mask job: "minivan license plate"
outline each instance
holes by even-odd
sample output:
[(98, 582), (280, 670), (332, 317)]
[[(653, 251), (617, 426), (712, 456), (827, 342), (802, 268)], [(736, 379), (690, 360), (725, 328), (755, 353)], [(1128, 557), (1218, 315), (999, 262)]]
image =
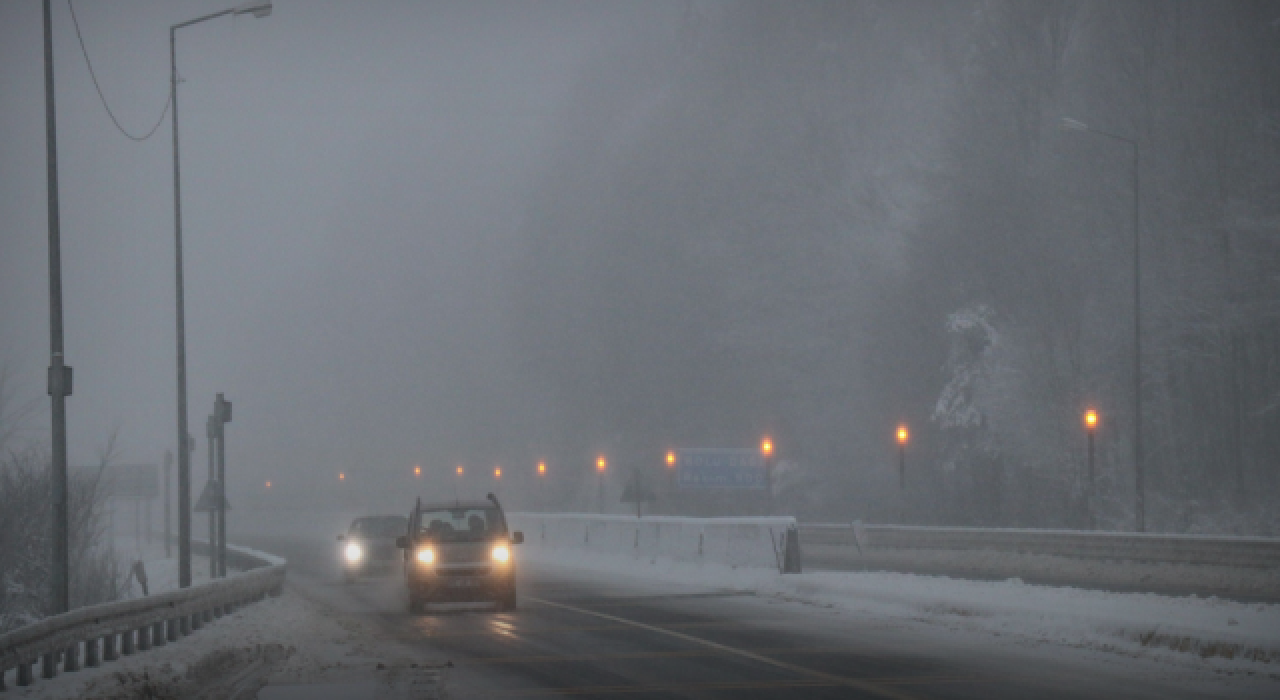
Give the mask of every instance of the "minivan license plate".
[(455, 587), (459, 588), (466, 587), (474, 587), (479, 585), (479, 580), (471, 577), (460, 577), (450, 580), (449, 585), (451, 587)]

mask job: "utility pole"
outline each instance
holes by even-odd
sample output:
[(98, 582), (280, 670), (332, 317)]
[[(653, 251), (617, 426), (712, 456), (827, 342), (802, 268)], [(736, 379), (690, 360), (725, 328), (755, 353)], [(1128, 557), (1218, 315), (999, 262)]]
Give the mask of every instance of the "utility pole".
[(49, 281), (50, 297), (50, 363), (48, 371), (48, 392), (51, 397), (51, 424), (52, 430), (51, 467), (52, 533), (50, 614), (66, 613), (70, 608), (69, 582), (68, 483), (66, 445), (66, 397), (72, 394), (72, 369), (64, 364), (63, 321), (60, 248), (60, 230), (53, 53), (50, 0), (43, 1), (47, 177)]
[(170, 511), (171, 507), (171, 472), (173, 460), (173, 456), (171, 451), (166, 450), (164, 457), (164, 519), (165, 555), (166, 559), (172, 558), (171, 547), (171, 515)]
[(217, 514), (218, 525), (217, 548), (218, 576), (225, 578), (227, 574), (226, 567), (226, 504), (225, 435), (225, 425), (232, 420), (232, 403), (225, 400), (223, 393), (218, 393), (215, 402), (215, 409), (217, 436), (217, 481), (218, 491)]
[[(216, 476), (215, 465), (215, 444), (217, 439), (216, 418), (216, 405), (215, 413), (208, 416), (206, 422), (207, 452), (208, 457), (206, 491), (213, 488)], [(217, 528), (216, 511), (211, 507), (208, 512), (208, 531), (210, 580), (218, 577), (218, 568), (216, 552), (217, 534)]]

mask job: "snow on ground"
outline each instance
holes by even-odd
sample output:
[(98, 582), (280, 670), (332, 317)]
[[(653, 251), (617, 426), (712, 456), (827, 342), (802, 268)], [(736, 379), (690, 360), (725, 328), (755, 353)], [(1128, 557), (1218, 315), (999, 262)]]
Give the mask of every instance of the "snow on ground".
[(439, 684), (444, 671), (395, 657), (394, 650), (368, 647), (368, 631), (353, 628), (348, 621), (288, 590), (284, 595), (248, 605), (176, 642), (96, 667), (62, 674), (51, 680), (37, 679), (33, 686), (15, 688), (11, 671), (6, 697), (69, 700), (73, 698), (226, 698), (248, 688), (247, 698), (264, 684), (286, 687), (302, 681), (309, 686), (350, 683), (386, 685), (407, 682)]
[(1048, 643), (1185, 663), (1208, 664), (1228, 670), (1280, 675), (1280, 605), (1231, 601), (1214, 598), (1111, 592), (1026, 584), (1016, 579), (992, 582), (884, 572), (809, 572), (797, 575), (782, 575), (773, 570), (606, 555), (599, 552), (541, 549), (525, 551), (525, 555), (540, 562), (640, 580), (720, 587), (774, 597), (835, 606), (872, 617), (901, 620), (1043, 644)]
[[(120, 564), (127, 571), (137, 561), (142, 561), (148, 584), (148, 590), (151, 594), (171, 590), (175, 590), (179, 587), (178, 550), (176, 543), (171, 548), (171, 557), (166, 557), (164, 544), (158, 536), (150, 542), (137, 540), (132, 536), (117, 535), (113, 540), (113, 546)], [(192, 554), (192, 582), (196, 584), (209, 581), (209, 561), (207, 557)], [(135, 598), (142, 597), (142, 591), (136, 580), (129, 576), (125, 592), (125, 598)]]

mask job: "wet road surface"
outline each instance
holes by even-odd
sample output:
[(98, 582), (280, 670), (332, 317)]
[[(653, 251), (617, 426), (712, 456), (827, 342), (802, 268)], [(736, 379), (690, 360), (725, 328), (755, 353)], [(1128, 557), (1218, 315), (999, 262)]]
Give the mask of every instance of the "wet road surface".
[(700, 587), (628, 582), (624, 578), (523, 563), (519, 572), (520, 609), (515, 612), (450, 608), (410, 615), (398, 576), (343, 585), (332, 543), (291, 538), (241, 537), (244, 543), (289, 559), (289, 591), (338, 614), (360, 621), (370, 644), (393, 648), (427, 666), (448, 668), (445, 691), (450, 698), (531, 698), (548, 697), (621, 698), (1076, 698), (1275, 697), (1280, 685), (1262, 678), (1231, 676), (1189, 663), (1169, 663), (1048, 643), (1031, 643), (901, 620), (877, 619), (830, 607)]

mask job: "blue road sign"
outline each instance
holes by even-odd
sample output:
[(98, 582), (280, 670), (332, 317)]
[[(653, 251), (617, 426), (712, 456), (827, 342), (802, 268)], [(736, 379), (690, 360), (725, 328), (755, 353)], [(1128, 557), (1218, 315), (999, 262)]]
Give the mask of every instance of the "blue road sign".
[(756, 449), (743, 449), (697, 448), (676, 450), (677, 485), (682, 490), (715, 489), (766, 490), (765, 459)]

